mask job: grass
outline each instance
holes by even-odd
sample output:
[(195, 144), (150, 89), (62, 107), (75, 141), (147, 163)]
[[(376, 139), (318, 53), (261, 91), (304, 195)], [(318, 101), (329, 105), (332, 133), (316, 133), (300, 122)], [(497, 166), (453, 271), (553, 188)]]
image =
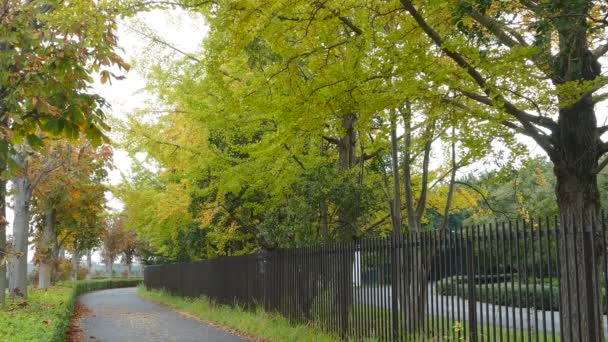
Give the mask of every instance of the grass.
[(40, 341), (63, 342), (65, 337), (75, 301), (79, 294), (95, 290), (118, 287), (134, 286), (142, 280), (122, 280), (118, 279), (113, 281), (103, 280), (68, 282), (60, 283), (44, 291), (33, 288), (28, 291), (28, 297), (27, 302), (19, 299), (13, 301), (9, 300), (6, 306), (0, 309), (0, 341), (21, 342), (33, 342)]
[[(162, 290), (147, 290), (140, 285), (137, 292), (141, 297), (160, 303), (195, 316), (201, 319), (211, 321), (271, 341), (339, 341), (340, 339), (324, 332), (318, 327), (301, 325), (297, 326), (291, 325), (287, 319), (277, 314), (270, 314), (259, 308), (254, 313), (238, 307), (232, 307), (216, 304), (204, 297), (196, 298), (186, 298), (172, 295)], [(469, 333), (469, 327), (467, 323), (441, 318), (434, 318), (430, 327), (431, 317), (427, 317), (427, 333), (423, 335), (410, 336), (407, 341), (466, 341), (464, 335)], [(365, 334), (374, 335), (374, 331), (381, 334), (380, 330), (389, 331), (388, 325), (391, 320), (390, 310), (368, 306), (358, 305), (352, 308), (349, 320), (349, 326), (366, 326)], [(522, 336), (520, 331), (508, 331), (503, 327), (502, 332), (498, 326), (486, 325), (477, 325), (479, 341), (492, 340), (496, 336), (496, 341), (545, 341), (560, 341), (560, 337), (556, 335), (524, 331)], [(317, 311), (314, 320), (323, 320), (324, 312)], [(365, 312), (364, 320), (353, 312)], [(379, 338), (370, 337), (364, 341), (381, 341)]]
[(52, 287), (47, 292), (33, 289), (29, 291), (29, 298), (27, 302), (19, 300), (10, 302), (2, 309), (0, 309), (0, 341), (52, 341), (56, 330), (60, 329), (67, 312), (71, 310), (70, 299), (73, 291), (73, 287), (63, 286)]
[[(408, 341), (465, 341), (470, 333), (470, 327), (468, 323), (460, 321), (443, 318), (427, 316), (426, 323), (422, 333), (410, 336)], [(511, 328), (508, 332), (506, 328), (488, 324), (477, 324), (478, 340), (483, 341), (545, 341), (560, 342), (560, 336), (552, 334), (525, 330), (522, 331)], [(390, 331), (390, 322), (392, 318), (390, 310), (364, 305), (357, 305), (353, 308), (355, 312), (363, 312), (364, 319), (361, 321), (357, 314), (350, 313), (349, 324), (354, 325), (362, 325), (368, 327), (370, 331), (376, 330)]]
[(280, 342), (287, 341), (308, 341), (312, 342), (339, 341), (340, 339), (312, 326), (298, 325), (291, 325), (287, 319), (277, 314), (269, 313), (260, 308), (254, 311), (249, 311), (242, 308), (216, 304), (205, 297), (191, 298), (174, 296), (162, 290), (146, 290), (142, 285), (137, 289), (137, 294), (144, 298), (192, 315), (200, 319), (209, 321), (267, 340)]

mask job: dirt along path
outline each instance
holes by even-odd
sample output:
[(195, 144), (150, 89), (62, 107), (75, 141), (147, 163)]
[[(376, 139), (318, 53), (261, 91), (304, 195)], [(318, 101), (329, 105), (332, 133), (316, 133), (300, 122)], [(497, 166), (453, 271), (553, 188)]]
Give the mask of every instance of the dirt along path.
[(173, 341), (186, 342), (240, 342), (246, 340), (194, 319), (183, 316), (167, 308), (145, 300), (136, 295), (136, 288), (124, 288), (92, 292), (81, 296), (75, 310), (75, 316), (72, 323), (71, 331), (68, 337), (68, 342), (138, 342), (142, 341), (151, 342), (169, 342)]

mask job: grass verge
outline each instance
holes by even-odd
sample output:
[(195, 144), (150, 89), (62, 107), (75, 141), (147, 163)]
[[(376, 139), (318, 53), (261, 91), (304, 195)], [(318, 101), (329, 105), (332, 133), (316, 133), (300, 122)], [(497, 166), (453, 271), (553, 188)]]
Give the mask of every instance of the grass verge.
[(76, 299), (80, 294), (91, 291), (112, 288), (137, 286), (142, 279), (118, 279), (116, 280), (97, 280), (59, 283), (46, 291), (32, 289), (28, 291), (28, 301), (21, 300), (9, 301), (5, 307), (0, 309), (0, 341), (23, 342), (27, 341), (64, 342)]
[(255, 311), (249, 311), (242, 308), (215, 304), (205, 297), (191, 298), (173, 296), (166, 291), (158, 290), (146, 290), (143, 286), (139, 286), (136, 293), (141, 297), (167, 306), (205, 321), (215, 323), (228, 328), (237, 330), (245, 335), (252, 335), (257, 337), (253, 340), (284, 341), (309, 341), (313, 342), (336, 341), (341, 339), (326, 333), (315, 327), (302, 325), (291, 325), (287, 319), (277, 314), (269, 313), (260, 308)]

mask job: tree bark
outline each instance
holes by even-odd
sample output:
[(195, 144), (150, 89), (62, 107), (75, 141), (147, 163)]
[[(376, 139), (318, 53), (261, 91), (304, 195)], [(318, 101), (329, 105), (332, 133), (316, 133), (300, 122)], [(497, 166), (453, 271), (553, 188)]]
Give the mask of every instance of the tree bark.
[(605, 253), (599, 248), (594, 248), (595, 238), (592, 233), (591, 221), (599, 216), (600, 198), (595, 171), (598, 164), (596, 141), (600, 138), (589, 132), (595, 132), (595, 114), (591, 103), (582, 103), (577, 106), (561, 110), (559, 120), (561, 135), (559, 143), (561, 154), (554, 159), (554, 172), (557, 179), (556, 192), (561, 220), (561, 230), (559, 249), (561, 258), (560, 273), (560, 317), (562, 324), (562, 336), (571, 341), (603, 341), (601, 306), (599, 291), (600, 260)]
[[(552, 135), (556, 148), (550, 156), (554, 164), (554, 171), (557, 180), (556, 193), (561, 219), (561, 232), (559, 246), (561, 259), (560, 272), (560, 317), (562, 324), (561, 334), (569, 341), (604, 341), (599, 291), (600, 259), (606, 252), (594, 247), (595, 239), (591, 231), (591, 222), (598, 214), (600, 207), (600, 197), (597, 183), (598, 161), (602, 154), (594, 103), (590, 94), (585, 94), (572, 105), (572, 94), (558, 95), (560, 106), (558, 121), (559, 131)], [(552, 81), (557, 86), (570, 82), (592, 81), (601, 75), (601, 67), (588, 47), (588, 29), (586, 17), (591, 8), (591, 2), (583, 0), (562, 1), (554, 4), (554, 23), (559, 39), (559, 52), (556, 56), (552, 65)]]
[(47, 290), (51, 283), (54, 262), (57, 253), (56, 238), (54, 230), (55, 216), (55, 209), (47, 209), (44, 220), (43, 230), (38, 249), (40, 257), (39, 264), (39, 269), (38, 286), (40, 289)]
[(73, 253), (72, 254), (71, 263), (72, 261), (71, 280), (74, 281), (78, 280), (77, 278), (79, 266), (80, 265), (81, 253), (78, 249), (75, 249)]
[[(8, 254), (6, 254), (6, 223), (7, 225), (6, 216), (6, 181), (0, 177), (0, 247), (0, 309), (5, 303), (5, 293), (8, 285), (7, 272), (7, 266)], [(0, 170), (6, 170), (6, 163), (2, 160), (0, 163)]]
[(106, 266), (105, 264), (106, 270), (106, 274), (107, 278), (111, 280), (113, 277), (113, 259), (109, 261), (107, 259), (106, 262)]
[(92, 251), (90, 248), (87, 252), (87, 272), (86, 279), (89, 280), (92, 278)]
[[(31, 193), (29, 181), (25, 173), (21, 176), (17, 176), (12, 179), (12, 183), (15, 189), (14, 202), (13, 247), (12, 263), (13, 269), (12, 276), (14, 277), (11, 288), (9, 290), (11, 298), (20, 297), (27, 298), (27, 272), (28, 250), (28, 239), (30, 215), (30, 203)], [(20, 151), (17, 157), (19, 163), (25, 163), (26, 154)]]
[[(355, 129), (355, 124), (357, 120), (357, 116), (353, 113), (348, 113), (342, 119), (342, 127), (344, 130), (344, 135), (340, 138), (338, 143), (339, 161), (340, 170), (346, 171), (350, 170), (356, 163), (356, 157), (357, 137)], [(355, 238), (357, 233), (356, 220), (352, 212), (347, 204), (344, 203), (338, 207), (338, 224), (337, 231), (339, 239), (346, 240), (351, 240)]]

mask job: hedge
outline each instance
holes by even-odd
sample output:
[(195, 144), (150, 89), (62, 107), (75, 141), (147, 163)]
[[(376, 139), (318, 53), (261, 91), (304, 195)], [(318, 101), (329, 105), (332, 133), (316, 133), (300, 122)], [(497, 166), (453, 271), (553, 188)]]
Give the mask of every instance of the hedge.
[(90, 291), (114, 288), (137, 286), (143, 280), (139, 279), (118, 279), (116, 280), (97, 280), (59, 283), (46, 291), (36, 290), (31, 290), (27, 302), (17, 301), (10, 303), (4, 308), (0, 308), (0, 341), (44, 341), (61, 342), (65, 341), (66, 336), (76, 300), (79, 295)]
[[(559, 285), (554, 278), (550, 283), (548, 279), (536, 279), (536, 284), (533, 279), (521, 280), (515, 275), (511, 281), (491, 283), (476, 283), (475, 286), (476, 301), (508, 306), (527, 308), (534, 308), (540, 310), (559, 310)], [(437, 283), (436, 289), (437, 293), (443, 295), (458, 296), (464, 298), (469, 298), (468, 289), (467, 278), (463, 276), (454, 276), (443, 279)], [(607, 298), (605, 289), (601, 288), (600, 294), (605, 314), (608, 308)]]
[[(553, 284), (545, 283), (528, 283), (522, 282), (521, 286), (516, 278), (513, 282), (489, 283), (475, 284), (476, 301), (508, 306), (549, 310), (559, 310), (559, 287)], [(465, 298), (469, 298), (468, 285), (465, 277), (454, 277), (444, 279), (437, 284), (436, 290), (439, 294), (446, 295), (453, 295)]]

